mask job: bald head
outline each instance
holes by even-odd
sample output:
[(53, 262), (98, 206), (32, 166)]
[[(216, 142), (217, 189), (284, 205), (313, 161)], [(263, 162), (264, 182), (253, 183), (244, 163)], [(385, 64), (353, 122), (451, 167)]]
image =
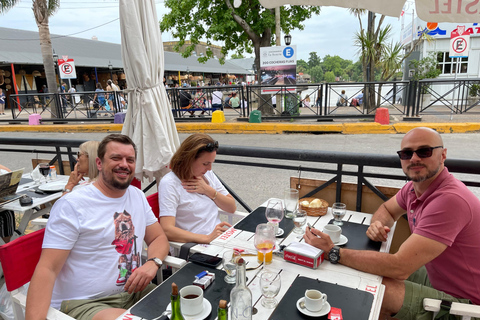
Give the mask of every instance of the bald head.
[(443, 141), (439, 133), (431, 128), (423, 127), (419, 127), (411, 130), (405, 134), (401, 144), (402, 149), (408, 147), (406, 148), (410, 148), (404, 144), (411, 143), (415, 143), (420, 145), (417, 146), (443, 146)]

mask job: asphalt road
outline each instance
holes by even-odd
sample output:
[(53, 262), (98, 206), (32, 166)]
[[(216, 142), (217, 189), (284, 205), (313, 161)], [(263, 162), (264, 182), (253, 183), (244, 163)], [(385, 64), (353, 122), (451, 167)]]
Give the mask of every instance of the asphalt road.
[[(280, 135), (256, 134), (210, 134), (222, 145), (231, 145), (274, 148), (283, 148), (336, 151), (358, 153), (385, 154), (393, 155), (398, 150), (403, 136), (396, 134), (343, 135), (339, 134), (319, 135), (298, 134)], [(229, 185), (250, 207), (254, 208), (270, 197), (283, 197), (283, 190), (289, 186), (289, 177), (298, 175), (297, 171), (291, 171), (219, 164), (214, 164), (214, 172)], [(480, 134), (442, 134), (447, 151), (448, 158), (480, 159), (480, 149), (475, 147)], [(103, 133), (5, 133), (1, 136), (8, 137), (27, 137), (31, 138), (40, 137), (62, 139), (91, 139), (100, 140), (107, 134)], [(32, 170), (31, 160), (36, 154), (2, 153), (0, 157), (0, 163), (10, 168), (18, 168), (25, 167), (27, 172)], [(377, 180), (373, 182), (379, 185), (400, 186), (405, 182), (400, 181), (396, 182)], [(321, 174), (305, 173), (301, 177), (319, 178), (323, 179), (332, 177)], [(189, 134), (180, 134), (180, 140), (185, 139)], [(264, 160), (281, 164), (281, 160)], [(355, 182), (347, 177), (347, 181)], [(399, 169), (397, 173), (402, 174)], [(475, 191), (478, 196), (480, 192)], [(377, 173), (382, 171), (377, 169)]]

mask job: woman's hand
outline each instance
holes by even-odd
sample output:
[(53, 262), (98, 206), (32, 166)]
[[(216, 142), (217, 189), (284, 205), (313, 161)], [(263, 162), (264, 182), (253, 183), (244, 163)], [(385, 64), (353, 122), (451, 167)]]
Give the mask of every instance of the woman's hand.
[(219, 236), (229, 228), (232, 226), (228, 223), (226, 222), (222, 222), (217, 225), (216, 226), (212, 233), (209, 234), (209, 243)]
[[(202, 177), (198, 177), (193, 179), (192, 179), (182, 182), (182, 185), (187, 192), (192, 193), (197, 193), (208, 196), (212, 192), (213, 188), (207, 184), (204, 178)], [(215, 192), (214, 190), (213, 193)]]
[(78, 172), (78, 163), (77, 163), (74, 168), (74, 169), (70, 174), (70, 176), (65, 188), (68, 189), (72, 190), (83, 178), (84, 174)]

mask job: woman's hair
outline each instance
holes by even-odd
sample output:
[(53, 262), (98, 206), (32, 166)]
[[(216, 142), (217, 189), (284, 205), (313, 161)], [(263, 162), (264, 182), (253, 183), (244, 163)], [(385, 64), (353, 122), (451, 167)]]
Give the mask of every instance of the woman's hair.
[(343, 90), (342, 89), (341, 94), (345, 94), (345, 90)]
[(83, 143), (79, 146), (79, 151), (84, 154), (88, 156), (88, 176), (90, 180), (93, 180), (97, 178), (98, 174), (98, 169), (96, 163), (96, 159), (98, 155), (98, 148), (101, 142), (97, 141), (88, 141)]
[(185, 139), (173, 156), (170, 162), (171, 169), (180, 180), (184, 181), (192, 178), (192, 166), (194, 161), (199, 157), (202, 152), (212, 152), (218, 150), (218, 142), (212, 139), (209, 135), (201, 133), (195, 133)]
[(96, 86), (97, 89), (103, 89), (101, 83), (97, 83)]

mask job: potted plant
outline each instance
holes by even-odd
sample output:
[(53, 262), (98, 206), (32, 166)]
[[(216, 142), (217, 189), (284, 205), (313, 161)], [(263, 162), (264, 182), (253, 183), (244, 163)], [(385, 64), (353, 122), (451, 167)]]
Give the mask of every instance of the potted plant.
[(470, 106), (477, 102), (479, 100), (478, 97), (480, 94), (480, 85), (475, 83), (471, 85), (469, 89), (468, 104)]
[[(441, 73), (441, 70), (437, 66), (437, 61), (436, 56), (433, 51), (431, 54), (419, 60), (414, 59), (410, 61), (410, 68), (414, 68), (414, 73), (412, 77), (413, 80), (433, 79), (438, 77)], [(420, 91), (420, 94), (422, 94), (423, 103), (421, 104), (424, 106), (429, 104), (431, 97), (429, 91), (431, 84), (422, 84)]]

